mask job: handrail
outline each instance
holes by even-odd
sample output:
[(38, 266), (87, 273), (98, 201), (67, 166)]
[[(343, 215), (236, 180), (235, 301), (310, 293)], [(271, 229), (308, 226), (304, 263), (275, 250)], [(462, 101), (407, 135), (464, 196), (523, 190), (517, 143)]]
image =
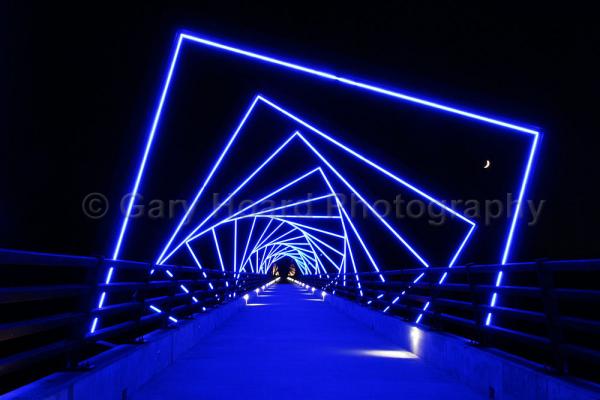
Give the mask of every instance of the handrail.
[[(0, 249), (0, 266), (4, 279), (0, 291), (0, 310), (4, 316), (0, 323), (0, 343), (5, 344), (0, 363), (0, 376), (17, 385), (25, 382), (11, 377), (23, 376), (31, 380), (58, 368), (81, 366), (82, 360), (107, 349), (104, 343), (137, 343), (143, 341), (144, 333), (170, 326), (169, 316), (183, 318), (208, 310), (267, 282), (267, 276), (208, 268), (201, 271), (196, 266), (174, 265), (156, 265), (140, 262)], [(600, 293), (591, 282), (600, 276), (600, 260), (543, 261), (490, 265), (394, 269), (373, 272), (302, 276), (298, 278), (310, 285), (414, 323), (421, 314), (419, 326), (461, 335), (478, 345), (496, 347), (544, 364), (554, 372), (598, 380), (590, 371), (596, 370), (600, 360), (597, 338), (600, 331), (600, 320), (589, 304), (599, 305)], [(112, 265), (124, 275), (107, 285), (101, 278)], [(500, 267), (506, 272), (502, 286), (495, 287), (493, 278)], [(93, 334), (89, 332), (88, 323), (97, 316), (103, 322)], [(97, 299), (100, 292), (107, 292), (111, 301), (98, 308)], [(500, 299), (493, 307), (488, 302), (495, 291)], [(448, 279), (440, 286), (436, 277), (448, 272)], [(150, 305), (161, 306), (162, 313), (147, 312)], [(493, 323), (487, 326), (485, 316), (490, 312), (494, 313)], [(414, 284), (414, 277), (426, 271), (425, 277)], [(385, 282), (380, 282), (379, 273), (385, 276)], [(178, 290), (184, 284), (189, 292)], [(571, 279), (562, 283), (566, 273)], [(359, 289), (356, 280), (357, 276), (362, 284)], [(152, 276), (148, 272), (151, 268), (156, 271)], [(41, 368), (29, 368), (35, 363)], [(168, 269), (174, 277), (166, 275)]]
[[(174, 325), (169, 316), (181, 319), (204, 312), (267, 283), (268, 276), (249, 273), (235, 273), (206, 267), (201, 271), (196, 266), (164, 265), (159, 266), (144, 262), (107, 260), (101, 257), (87, 257), (0, 249), (0, 268), (3, 283), (0, 287), (0, 341), (2, 348), (0, 355), (0, 394), (61, 368), (80, 368), (85, 359), (109, 348), (106, 341), (114, 343), (142, 343), (144, 334), (154, 330)], [(102, 277), (110, 267), (116, 267), (124, 277), (107, 284)], [(93, 334), (89, 330), (90, 322), (97, 316), (103, 323)], [(107, 292), (110, 300), (98, 307), (97, 301), (101, 292)], [(149, 305), (159, 306), (165, 310), (159, 314), (149, 311)], [(185, 285), (189, 293), (179, 291), (180, 285)], [(160, 272), (167, 270), (172, 273), (173, 278)], [(152, 269), (156, 270), (153, 276), (148, 272)]]
[[(333, 275), (329, 277), (312, 275), (297, 277), (300, 281), (324, 291), (341, 296), (423, 327), (460, 335), (480, 346), (492, 346), (540, 363), (553, 373), (577, 376), (600, 382), (600, 376), (594, 374), (600, 361), (600, 318), (595, 310), (600, 302), (600, 290), (591, 288), (600, 276), (600, 260), (547, 261), (540, 260), (535, 262), (515, 263), (504, 265), (472, 265), (448, 267), (413, 268)], [(501, 268), (505, 273), (504, 285), (495, 286), (495, 273)], [(442, 285), (438, 283), (439, 277), (447, 271), (448, 277)], [(414, 277), (426, 271), (423, 279), (414, 284)], [(491, 306), (490, 301), (493, 293), (497, 293), (497, 303)], [(486, 321), (488, 313), (493, 313), (492, 322), (487, 326)], [(380, 280), (379, 273), (385, 277), (385, 283)]]

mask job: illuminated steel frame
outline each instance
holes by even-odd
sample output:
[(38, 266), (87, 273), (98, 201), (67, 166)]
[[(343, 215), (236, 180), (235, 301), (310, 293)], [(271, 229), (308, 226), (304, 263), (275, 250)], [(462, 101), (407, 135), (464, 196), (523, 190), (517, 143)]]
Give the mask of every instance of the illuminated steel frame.
[[(342, 84), (349, 87), (407, 102), (433, 110), (500, 127), (515, 132), (531, 136), (532, 140), (522, 177), (512, 220), (510, 221), (503, 248), (500, 264), (505, 265), (509, 260), (521, 209), (542, 133), (537, 129), (505, 121), (426, 99), (417, 97), (392, 89), (374, 85), (363, 81), (344, 77), (297, 63), (265, 55), (204, 37), (194, 33), (181, 32), (177, 35), (175, 45), (145, 145), (124, 216), (113, 247), (112, 260), (118, 260), (121, 248), (129, 222), (129, 218), (143, 178), (145, 169), (160, 120), (183, 44), (187, 42), (205, 46), (231, 54), (278, 66), (284, 69), (292, 70)], [(235, 133), (216, 162), (194, 200), (196, 202), (219, 165), (235, 138)], [(114, 272), (114, 267), (110, 265), (105, 278), (105, 283), (110, 283)], [(496, 275), (495, 286), (501, 286), (503, 273), (501, 268)], [(106, 297), (106, 292), (101, 292), (97, 306), (101, 309)], [(494, 307), (498, 297), (495, 291), (490, 298), (490, 305)], [(90, 331), (94, 333), (99, 319), (94, 318)], [(167, 249), (181, 227), (180, 225), (165, 248)], [(486, 317), (486, 325), (491, 324), (491, 311)], [(389, 173), (384, 168), (374, 164), (384, 173)], [(246, 119), (250, 113), (250, 109), (242, 121)], [(441, 284), (447, 275), (442, 275)], [(304, 121), (298, 120), (300, 124), (306, 125)], [(158, 261), (164, 256), (164, 250)], [(431, 197), (430, 201), (438, 202)], [(467, 242), (468, 236), (461, 246)], [(162, 312), (158, 308), (154, 312)], [(473, 226), (468, 235), (473, 232)], [(297, 118), (290, 114), (291, 118)]]

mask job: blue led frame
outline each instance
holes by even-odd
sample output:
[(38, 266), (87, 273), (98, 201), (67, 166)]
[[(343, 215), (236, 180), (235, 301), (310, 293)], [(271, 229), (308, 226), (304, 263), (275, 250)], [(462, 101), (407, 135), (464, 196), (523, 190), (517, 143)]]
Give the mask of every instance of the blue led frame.
[[(292, 70), (335, 82), (373, 94), (377, 94), (445, 113), (451, 114), (478, 122), (498, 126), (516, 132), (531, 135), (532, 141), (528, 158), (523, 173), (513, 217), (510, 223), (504, 244), (501, 260), (501, 264), (505, 265), (509, 260), (517, 228), (517, 223), (540, 141), (541, 133), (538, 129), (517, 124), (469, 111), (440, 102), (414, 96), (392, 88), (386, 88), (355, 79), (341, 76), (297, 63), (278, 58), (265, 55), (229, 44), (212, 40), (204, 36), (188, 32), (180, 32), (177, 37), (155, 111), (139, 165), (132, 187), (131, 194), (120, 228), (116, 237), (113, 250), (112, 259), (117, 260), (119, 256), (133, 206), (143, 178), (146, 165), (159, 124), (183, 44), (188, 42), (209, 47), (231, 54), (278, 66), (284, 69)], [(234, 135), (213, 167), (207, 179), (196, 197), (199, 198), (235, 137)], [(114, 269), (110, 266), (104, 282), (110, 283)], [(500, 286), (502, 279), (502, 269), (496, 276), (496, 286)], [(498, 294), (494, 293), (489, 305), (494, 305)], [(94, 331), (98, 322), (97, 317), (92, 323)], [(491, 323), (491, 312), (487, 317), (486, 324)], [(174, 238), (181, 227), (180, 224), (171, 238)], [(187, 212), (182, 221), (188, 216)], [(194, 208), (190, 207), (189, 212)]]

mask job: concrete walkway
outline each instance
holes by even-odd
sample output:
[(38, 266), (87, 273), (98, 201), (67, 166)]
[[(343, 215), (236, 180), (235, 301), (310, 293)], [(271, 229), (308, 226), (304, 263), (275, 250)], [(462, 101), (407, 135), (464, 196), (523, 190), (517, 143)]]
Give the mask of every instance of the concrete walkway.
[(294, 285), (278, 283), (259, 296), (252, 295), (249, 305), (217, 329), (202, 342), (143, 387), (133, 398), (141, 400), (166, 399), (386, 399), (456, 399), (467, 400), (479, 398), (469, 388), (453, 381), (439, 371), (427, 366), (413, 355), (398, 348), (369, 329), (322, 302), (318, 292), (314, 295)]

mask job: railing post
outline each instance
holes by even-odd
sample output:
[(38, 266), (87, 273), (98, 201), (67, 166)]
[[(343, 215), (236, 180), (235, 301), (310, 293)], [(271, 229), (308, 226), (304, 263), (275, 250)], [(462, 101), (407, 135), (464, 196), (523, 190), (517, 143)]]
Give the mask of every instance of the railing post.
[(133, 296), (133, 300), (139, 302), (139, 309), (135, 313), (134, 317), (136, 322), (135, 333), (136, 336), (134, 340), (135, 343), (144, 343), (145, 340), (143, 332), (142, 319), (144, 314), (145, 308), (145, 299), (147, 294), (150, 290), (151, 275), (151, 271), (154, 271), (156, 266), (155, 264), (149, 264), (150, 269), (145, 271), (144, 270), (143, 284), (143, 288), (135, 292)]
[[(432, 330), (437, 331), (443, 330), (443, 321), (440, 316), (440, 312), (439, 308), (436, 303), (439, 295), (439, 289), (441, 285), (435, 284), (437, 282), (433, 281), (429, 283), (430, 289), (430, 303), (429, 310), (433, 311), (430, 327)], [(424, 314), (427, 311), (423, 311)]]
[(85, 344), (85, 338), (89, 324), (93, 319), (92, 310), (97, 307), (95, 302), (99, 297), (99, 287), (102, 280), (102, 273), (104, 269), (105, 261), (104, 257), (98, 257), (94, 268), (86, 273), (86, 282), (89, 286), (90, 290), (86, 296), (80, 301), (80, 310), (85, 316), (85, 321), (72, 330), (71, 337), (74, 344), (67, 353), (67, 369), (76, 370), (84, 368), (89, 368), (89, 365), (80, 365), (81, 354), (81, 350)]
[(199, 300), (200, 306), (199, 308), (205, 307), (209, 307), (214, 299), (214, 291), (211, 290), (209, 283), (212, 283), (213, 279), (212, 270), (203, 269), (203, 270), (198, 272), (198, 281), (197, 279), (198, 287), (204, 292)]
[(485, 319), (484, 316), (484, 310), (481, 303), (481, 297), (478, 291), (477, 283), (472, 270), (474, 263), (469, 263), (464, 266), (466, 271), (469, 288), (469, 293), (471, 298), (472, 310), (472, 315), (474, 326), (473, 342), (483, 346), (487, 346), (487, 337), (484, 324)]
[[(169, 286), (168, 299), (163, 309), (163, 315), (164, 313), (162, 324), (163, 328), (169, 328), (169, 316), (171, 316), (171, 311), (175, 302), (175, 296), (178, 291), (178, 284), (177, 280), (174, 275), (171, 279), (171, 285)], [(177, 275), (180, 276), (179, 272)]]
[(551, 357), (550, 363), (556, 373), (560, 375), (568, 373), (568, 366), (561, 349), (562, 337), (562, 331), (560, 323), (560, 317), (558, 309), (558, 303), (554, 287), (554, 271), (550, 268), (545, 268), (544, 260), (536, 260), (540, 285), (546, 318), (546, 322), (547, 334), (550, 341), (549, 350)]

